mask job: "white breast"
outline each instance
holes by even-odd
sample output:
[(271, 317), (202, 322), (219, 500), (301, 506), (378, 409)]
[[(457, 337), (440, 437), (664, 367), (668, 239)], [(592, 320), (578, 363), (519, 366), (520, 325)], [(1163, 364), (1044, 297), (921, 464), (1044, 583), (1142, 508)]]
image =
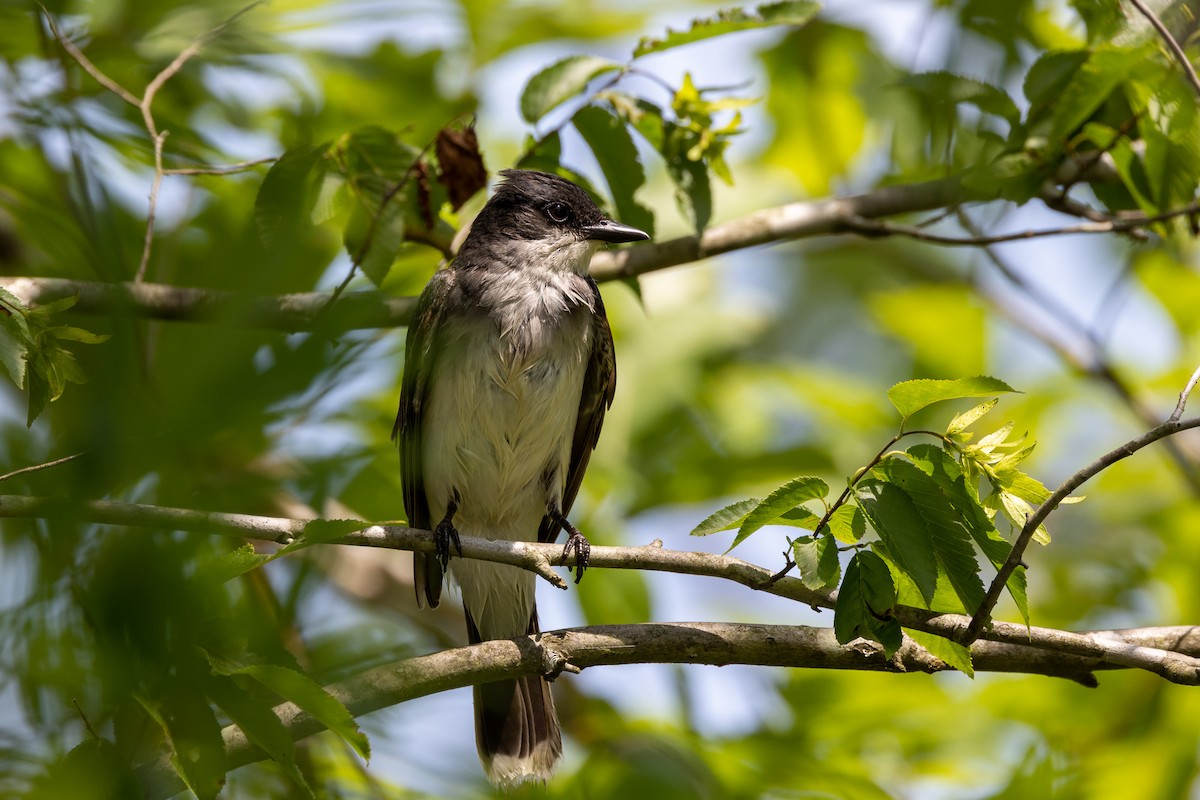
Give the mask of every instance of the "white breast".
[[(501, 279), (489, 288), (509, 301), (494, 312), (457, 320), (450, 325), (432, 375), (423, 434), (424, 476), (432, 521), (443, 518), (452, 491), (460, 498), (453, 522), (460, 534), (507, 540), (534, 540), (548, 505), (560, 506), (587, 360), (591, 351), (589, 310), (553, 287), (541, 292), (516, 292)], [(465, 602), (485, 638), (525, 634), (533, 601), (534, 575), (518, 568), (455, 559), (450, 572), (461, 588)]]

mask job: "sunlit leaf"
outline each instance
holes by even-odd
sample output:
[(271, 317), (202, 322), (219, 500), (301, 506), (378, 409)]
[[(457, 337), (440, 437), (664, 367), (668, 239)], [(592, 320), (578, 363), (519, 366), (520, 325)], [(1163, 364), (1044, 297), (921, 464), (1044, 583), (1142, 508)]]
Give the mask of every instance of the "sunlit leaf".
[(715, 533), (739, 527), (747, 514), (761, 503), (761, 499), (751, 498), (736, 502), (715, 511), (698, 524), (689, 534), (693, 536), (705, 536)]
[(918, 644), (951, 667), (973, 679), (975, 675), (970, 649), (943, 637), (921, 631), (905, 629), (905, 633)]
[(580, 94), (593, 79), (602, 74), (620, 69), (620, 65), (608, 59), (586, 55), (575, 55), (558, 61), (535, 74), (526, 85), (521, 95), (520, 102), (521, 113), (526, 122), (533, 123), (563, 102)]
[(1011, 393), (1017, 391), (1000, 380), (985, 376), (951, 380), (920, 379), (902, 382), (895, 385), (888, 390), (888, 398), (905, 419), (920, 410), (932, 404), (946, 400), (988, 396), (1000, 393)]
[(803, 25), (820, 10), (819, 3), (800, 0), (763, 4), (750, 11), (735, 8), (719, 11), (715, 16), (693, 20), (690, 28), (685, 31), (668, 31), (664, 38), (644, 37), (633, 51), (635, 58), (718, 36), (763, 27), (783, 25)]
[(771, 493), (747, 514), (740, 527), (731, 549), (757, 530), (779, 518), (784, 513), (809, 500), (824, 498), (828, 493), (828, 486), (821, 479), (811, 476), (799, 476), (786, 483)]

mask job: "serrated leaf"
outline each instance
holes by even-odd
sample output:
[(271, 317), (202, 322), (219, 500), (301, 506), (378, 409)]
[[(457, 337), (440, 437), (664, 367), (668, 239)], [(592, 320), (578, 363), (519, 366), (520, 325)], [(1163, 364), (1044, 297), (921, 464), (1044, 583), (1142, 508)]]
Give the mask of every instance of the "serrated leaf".
[(782, 525), (807, 529), (811, 531), (820, 520), (819, 516), (810, 510), (804, 507), (799, 507), (787, 510), (774, 520), (771, 524)]
[(379, 206), (372, 207), (359, 203), (354, 206), (343, 236), (346, 249), (352, 260), (376, 286), (382, 285), (404, 242), (405, 226), (405, 207), (403, 194), (397, 191), (382, 195)]
[(272, 705), (240, 687), (228, 676), (216, 676), (205, 688), (205, 693), (242, 731), (251, 743), (261, 749), (280, 766), (306, 798), (316, 798), (314, 793), (295, 763), (293, 742), (289, 733), (273, 709)]
[(856, 553), (849, 561), (839, 590), (835, 609), (834, 628), (837, 641), (843, 645), (859, 637), (870, 639), (883, 645), (889, 659), (902, 645), (902, 632), (899, 624), (892, 616), (896, 599), (894, 583), (886, 563), (877, 554), (864, 550)]
[(250, 676), (275, 693), (298, 706), (348, 743), (364, 758), (370, 758), (370, 744), (345, 706), (309, 677), (297, 671), (276, 665), (260, 664), (239, 666), (213, 661), (214, 668), (223, 674), (242, 674)]
[(634, 50), (634, 58), (726, 34), (770, 26), (788, 25), (797, 26), (807, 23), (820, 9), (819, 3), (800, 0), (789, 2), (778, 2), (761, 5), (752, 11), (737, 9), (722, 10), (712, 17), (695, 19), (687, 31), (674, 31), (669, 29), (663, 38), (643, 37)]
[(857, 505), (847, 504), (838, 507), (830, 517), (828, 524), (829, 532), (838, 540), (847, 544), (857, 543), (866, 533), (866, 521), (862, 511)]
[(22, 337), (20, 328), (14, 320), (14, 316), (0, 315), (0, 362), (17, 388), (24, 389), (26, 385), (26, 374), (29, 351), (27, 337)]
[(970, 649), (943, 637), (917, 630), (905, 629), (905, 633), (914, 641), (949, 666), (961, 672), (973, 679), (975, 675)]
[(973, 451), (977, 451), (988, 453), (995, 448), (1001, 445), (1007, 440), (1013, 429), (1015, 423), (1009, 422), (999, 429), (981, 438), (975, 445), (970, 448)]
[(907, 381), (896, 384), (888, 390), (888, 397), (905, 420), (918, 411), (932, 404), (946, 400), (988, 396), (1000, 393), (1012, 393), (1017, 391), (1002, 381), (988, 376), (948, 380), (919, 379)]
[[(979, 574), (979, 564), (975, 556), (966, 522), (961, 517), (954, 501), (933, 478), (914, 465), (894, 457), (883, 462), (875, 468), (875, 473), (883, 476), (902, 491), (912, 502), (919, 524), (924, 526), (937, 559), (966, 610), (972, 614), (982, 601), (985, 592)], [(888, 548), (903, 567), (902, 554), (894, 547)], [(964, 496), (957, 498), (959, 507), (970, 499)]]
[(947, 427), (946, 433), (950, 436), (963, 432), (968, 427), (973, 424), (989, 412), (998, 402), (1000, 398), (993, 398), (955, 416)]
[(836, 586), (841, 577), (841, 571), (836, 542), (832, 537), (826, 536), (814, 539), (810, 536), (802, 536), (792, 541), (793, 559), (799, 568), (801, 579), (805, 586), (813, 590), (820, 590)]
[[(1001, 508), (1017, 530), (1022, 529), (1033, 513), (1032, 507), (1021, 498), (1010, 492), (1000, 489), (996, 494), (998, 494)], [(1040, 544), (1045, 545), (1050, 544), (1051, 538), (1045, 525), (1039, 525), (1032, 538)]]
[(171, 763), (188, 788), (201, 800), (214, 800), (224, 783), (226, 768), (225, 750), (220, 726), (211, 708), (199, 692), (182, 688), (168, 692), (160, 702), (139, 695), (138, 700), (150, 716), (158, 723), (171, 747)]
[(608, 59), (587, 55), (575, 55), (563, 59), (545, 68), (533, 76), (525, 86), (520, 99), (520, 108), (523, 119), (532, 124), (561, 103), (580, 94), (594, 78), (604, 73), (618, 70), (622, 66)]
[(1014, 101), (1004, 90), (974, 78), (943, 71), (935, 71), (904, 76), (899, 84), (914, 89), (938, 103), (965, 103), (976, 106), (982, 111), (998, 116), (1015, 125), (1020, 120), (1020, 113)]
[(691, 536), (705, 536), (739, 527), (747, 514), (761, 502), (757, 497), (738, 501), (715, 511), (698, 524), (691, 532)]
[(310, 226), (314, 196), (314, 188), (319, 172), (320, 150), (311, 148), (288, 150), (273, 164), (264, 177), (255, 200), (255, 220), (259, 237), (265, 249), (270, 253), (295, 241), (300, 231)]
[(654, 235), (654, 214), (635, 199), (634, 194), (644, 183), (645, 175), (630, 133), (623, 121), (602, 107), (591, 105), (583, 108), (573, 117), (573, 123), (588, 145), (600, 166), (613, 198), (617, 219)]
[(828, 487), (822, 479), (811, 476), (799, 476), (779, 487), (747, 514), (741, 525), (730, 550), (754, 532), (777, 519), (784, 513), (809, 500), (824, 498), (828, 493)]
[(254, 569), (271, 560), (271, 556), (257, 553), (252, 545), (248, 543), (223, 555), (206, 566), (206, 571), (210, 580), (216, 583), (224, 583)]
[(921, 519), (913, 502), (903, 490), (893, 484), (874, 479), (867, 479), (859, 483), (858, 503), (891, 554), (899, 569), (912, 579), (927, 607), (932, 603), (937, 580), (937, 560), (928, 530)]

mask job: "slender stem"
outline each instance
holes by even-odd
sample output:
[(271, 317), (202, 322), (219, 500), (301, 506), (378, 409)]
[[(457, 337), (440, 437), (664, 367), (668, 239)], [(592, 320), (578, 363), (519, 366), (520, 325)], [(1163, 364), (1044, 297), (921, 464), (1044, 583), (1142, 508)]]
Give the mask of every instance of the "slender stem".
[(1142, 0), (1128, 0), (1131, 4), (1146, 18), (1159, 34), (1183, 70), (1189, 82), (1198, 95), (1200, 95), (1200, 77), (1190, 62), (1185, 51), (1161, 20)]

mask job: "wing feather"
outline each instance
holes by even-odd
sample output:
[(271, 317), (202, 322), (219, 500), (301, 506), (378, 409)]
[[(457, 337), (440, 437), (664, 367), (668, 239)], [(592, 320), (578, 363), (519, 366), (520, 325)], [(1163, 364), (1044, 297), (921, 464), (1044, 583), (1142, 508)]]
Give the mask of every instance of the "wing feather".
[[(399, 448), (403, 499), (409, 527), (431, 530), (432, 526), (423, 476), (422, 459), (422, 429), (432, 367), (436, 358), (440, 324), (444, 316), (447, 296), (454, 285), (453, 270), (440, 270), (433, 277), (422, 292), (407, 332), (404, 368), (398, 412), (392, 435)], [(432, 554), (414, 553), (414, 582), (419, 606), (437, 607), (440, 601), (443, 573), (437, 557)]]

